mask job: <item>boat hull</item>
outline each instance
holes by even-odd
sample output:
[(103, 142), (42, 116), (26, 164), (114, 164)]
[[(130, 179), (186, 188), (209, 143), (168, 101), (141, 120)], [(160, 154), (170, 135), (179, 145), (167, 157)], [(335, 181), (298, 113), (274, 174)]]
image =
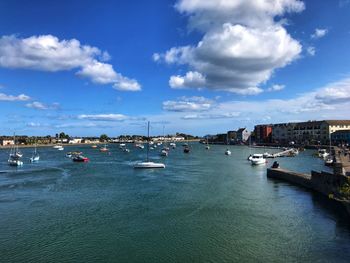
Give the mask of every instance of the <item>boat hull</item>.
[(133, 167), (136, 169), (148, 169), (161, 168), (165, 168), (165, 165), (161, 163), (147, 162), (140, 162), (142, 163), (138, 163)]

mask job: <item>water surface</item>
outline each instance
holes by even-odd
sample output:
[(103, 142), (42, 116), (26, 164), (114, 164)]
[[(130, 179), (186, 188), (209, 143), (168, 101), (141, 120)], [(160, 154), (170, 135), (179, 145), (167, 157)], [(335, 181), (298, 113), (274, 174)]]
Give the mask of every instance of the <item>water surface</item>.
[[(166, 170), (134, 170), (131, 164), (145, 157), (145, 150), (132, 148), (130, 153), (121, 152), (117, 145), (110, 145), (110, 154), (102, 153), (87, 146), (68, 146), (63, 152), (50, 148), (39, 148), (42, 160), (37, 164), (29, 164), (27, 160), (23, 168), (14, 168), (6, 165), (8, 150), (0, 150), (0, 262), (197, 262), (345, 262), (350, 262), (350, 220), (334, 203), (319, 195), (286, 183), (266, 179), (266, 166), (252, 167), (246, 160), (250, 150), (243, 146), (230, 146), (231, 156), (224, 156), (225, 146), (213, 146), (208, 152), (202, 144), (194, 143), (190, 154), (184, 154), (180, 145), (165, 158), (159, 157), (157, 149), (151, 152), (153, 160), (165, 162)], [(322, 161), (312, 156), (313, 151), (306, 151), (294, 158), (278, 158), (282, 167), (302, 172), (325, 169)], [(88, 163), (74, 163), (65, 157), (65, 151), (81, 150), (92, 160)], [(24, 156), (29, 158), (32, 149), (23, 149)], [(252, 149), (253, 152), (264, 152), (264, 149)]]

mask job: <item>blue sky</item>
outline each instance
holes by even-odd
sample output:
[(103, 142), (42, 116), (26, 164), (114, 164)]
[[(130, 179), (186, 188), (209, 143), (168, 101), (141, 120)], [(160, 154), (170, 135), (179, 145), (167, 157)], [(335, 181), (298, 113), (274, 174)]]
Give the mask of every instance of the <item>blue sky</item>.
[(161, 134), (164, 124), (166, 133), (183, 132), (200, 135), (224, 132), (242, 127), (253, 128), (254, 124), (321, 119), (349, 119), (350, 98), (350, 0), (303, 1), (291, 0), (256, 1), (252, 0), (221, 0), (203, 1), (189, 0), (167, 1), (163, 0), (143, 1), (0, 1), (0, 134), (53, 135), (62, 131), (74, 136), (136, 134), (145, 134), (145, 120), (152, 121), (152, 134)]

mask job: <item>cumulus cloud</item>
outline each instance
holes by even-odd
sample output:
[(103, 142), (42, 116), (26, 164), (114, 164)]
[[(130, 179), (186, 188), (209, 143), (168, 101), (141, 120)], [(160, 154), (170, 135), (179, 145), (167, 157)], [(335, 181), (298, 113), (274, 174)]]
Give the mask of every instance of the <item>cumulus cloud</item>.
[(323, 37), (328, 33), (328, 29), (322, 29), (316, 28), (314, 33), (311, 36), (312, 39), (318, 39)]
[[(141, 88), (137, 81), (132, 79), (127, 78), (116, 72), (111, 64), (103, 63), (111, 58), (107, 52), (103, 52), (94, 46), (82, 45), (77, 39), (65, 40), (60, 40), (56, 37), (51, 35), (32, 36), (27, 38), (19, 38), (16, 36), (12, 35), (10, 36), (2, 36), (0, 39), (0, 67), (9, 68), (17, 68), (46, 71), (52, 72), (77, 69), (76, 75), (90, 79), (93, 82), (99, 84), (111, 84), (120, 90), (135, 91)], [(130, 89), (130, 83), (134, 86)]]
[(277, 84), (273, 85), (270, 87), (268, 89), (269, 92), (278, 91), (283, 90), (285, 87), (285, 85), (282, 85)]
[(35, 102), (28, 103), (27, 102), (26, 107), (35, 109), (40, 110), (53, 110), (58, 109), (60, 105), (58, 103), (54, 103), (50, 105), (48, 105), (38, 101), (33, 101)]
[(183, 88), (194, 87), (203, 87), (205, 84), (205, 77), (201, 74), (202, 73), (189, 71), (190, 72), (187, 72), (185, 76), (181, 76), (179, 75), (175, 76), (171, 76), (169, 83), (170, 87), (177, 89)]
[(224, 90), (245, 95), (253, 95), (262, 92), (259, 86), (270, 78), (274, 70), (285, 66), (298, 58), (302, 49), (301, 44), (290, 36), (280, 21), (275, 21), (280, 17), (289, 12), (301, 12), (304, 8), (303, 2), (296, 0), (273, 0), (269, 1), (241, 0), (230, 1), (216, 0), (211, 1), (181, 0), (176, 3), (176, 9), (189, 17), (189, 27), (200, 31), (204, 35), (196, 45), (190, 46), (173, 47), (164, 53), (155, 53), (152, 58), (156, 61), (163, 61), (168, 64), (185, 65), (190, 69), (184, 76), (176, 75), (170, 77), (169, 83), (172, 88), (199, 88), (204, 87), (215, 90)]
[(163, 109), (167, 111), (182, 112), (186, 112), (205, 111), (210, 109), (214, 106), (215, 102), (212, 100), (202, 97), (181, 97), (180, 100), (174, 101), (167, 101), (163, 102)]
[(4, 94), (5, 93), (0, 93), (0, 101), (27, 101), (31, 99), (30, 97), (24, 94), (21, 94), (17, 96)]

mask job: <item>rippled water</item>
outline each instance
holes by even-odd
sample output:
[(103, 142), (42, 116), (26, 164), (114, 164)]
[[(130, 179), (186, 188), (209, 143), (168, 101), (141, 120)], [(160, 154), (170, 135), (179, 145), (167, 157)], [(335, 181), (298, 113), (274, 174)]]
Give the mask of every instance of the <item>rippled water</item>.
[[(284, 182), (278, 182), (266, 178), (266, 166), (253, 167), (245, 160), (250, 150), (243, 146), (231, 146), (232, 156), (224, 156), (225, 146), (212, 146), (208, 152), (203, 145), (195, 143), (190, 154), (184, 154), (179, 146), (164, 159), (157, 156), (157, 151), (153, 151), (153, 158), (166, 163), (166, 170), (134, 170), (131, 164), (144, 158), (145, 150), (131, 148), (131, 153), (120, 152), (117, 145), (110, 145), (111, 154), (102, 153), (89, 147), (66, 147), (64, 153), (51, 148), (39, 148), (42, 160), (37, 164), (26, 163), (24, 167), (17, 169), (6, 165), (8, 150), (0, 150), (0, 262), (200, 262), (301, 262), (350, 262), (350, 222), (345, 213), (326, 198)], [(280, 166), (303, 172), (326, 169), (320, 159), (312, 157), (312, 151), (305, 151), (295, 158), (279, 158)], [(90, 163), (74, 163), (64, 157), (65, 151), (81, 150), (91, 159)], [(23, 149), (25, 157), (29, 158), (31, 149)], [(253, 149), (254, 152), (263, 152), (263, 149)]]

